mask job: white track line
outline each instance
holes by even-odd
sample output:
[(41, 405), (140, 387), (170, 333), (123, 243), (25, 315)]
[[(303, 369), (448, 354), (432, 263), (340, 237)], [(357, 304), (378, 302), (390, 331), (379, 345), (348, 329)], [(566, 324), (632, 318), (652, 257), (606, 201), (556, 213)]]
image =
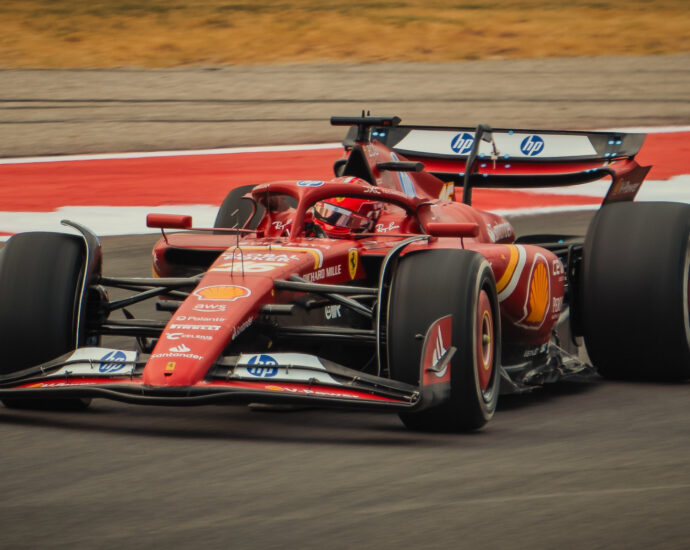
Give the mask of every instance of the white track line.
[[(213, 149), (193, 150), (143, 152), (68, 155), (12, 158), (0, 158), (0, 165), (57, 162), (148, 158), (207, 155), (216, 155), (250, 153), (281, 152), (308, 150), (338, 149), (342, 147), (342, 143), (325, 143), (322, 144), (288, 145), (270, 146), (238, 147)], [(618, 128), (599, 130), (594, 131), (608, 131), (634, 133), (667, 133), (690, 132), (690, 126), (670, 126), (666, 127), (652, 127)]]
[(327, 143), (325, 144), (315, 144), (253, 147), (242, 147), (196, 150), (165, 151), (149, 152), (116, 153), (98, 154), (88, 154), (32, 157), (10, 158), (0, 159), (0, 165), (82, 161), (150, 158), (213, 155), (221, 155), (251, 153), (285, 152), (296, 151), (339, 149), (343, 147), (341, 143)]

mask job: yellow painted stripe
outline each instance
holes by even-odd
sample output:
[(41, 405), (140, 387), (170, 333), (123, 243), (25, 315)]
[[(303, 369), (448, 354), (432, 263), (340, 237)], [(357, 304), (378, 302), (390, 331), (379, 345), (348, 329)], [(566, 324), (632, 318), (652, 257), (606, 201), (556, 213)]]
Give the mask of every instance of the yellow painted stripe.
[(496, 285), (497, 292), (500, 293), (508, 284), (515, 270), (518, 260), (518, 251), (516, 246), (512, 245), (506, 245), (510, 250), (510, 257), (507, 268)]

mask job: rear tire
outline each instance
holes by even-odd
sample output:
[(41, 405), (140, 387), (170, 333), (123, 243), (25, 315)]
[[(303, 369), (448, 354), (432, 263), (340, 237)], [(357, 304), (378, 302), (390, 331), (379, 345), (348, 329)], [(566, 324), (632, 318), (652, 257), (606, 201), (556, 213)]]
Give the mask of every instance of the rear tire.
[(394, 276), (391, 287), (387, 338), (389, 350), (391, 377), (418, 386), (423, 342), (417, 335), (424, 334), (433, 322), (448, 314), (452, 315), (452, 343), (457, 349), (451, 364), (451, 395), (448, 401), (439, 406), (413, 413), (402, 413), (400, 418), (408, 428), (415, 430), (457, 432), (476, 430), (488, 422), (493, 416), (498, 400), (500, 377), (500, 315), (493, 273), (487, 261), (478, 253), (462, 250), (433, 250), (408, 254), (402, 258)]
[(594, 217), (588, 230), (584, 250), (581, 297), (582, 329), (588, 353), (593, 363), (604, 377), (620, 379), (640, 378), (644, 379), (681, 380), (690, 378), (689, 272), (690, 268), (690, 205), (674, 203), (626, 203), (606, 205)]
[[(0, 268), (0, 347), (3, 351), (3, 360), (0, 364), (0, 374), (9, 374), (53, 359), (74, 349), (77, 341), (76, 328), (77, 311), (84, 264), (84, 246), (82, 238), (72, 235), (56, 233), (33, 232), (20, 234), (11, 237), (4, 248)], [(14, 398), (7, 398), (2, 400), (6, 406), (20, 408), (84, 408), (85, 399), (54, 400), (33, 400)]]

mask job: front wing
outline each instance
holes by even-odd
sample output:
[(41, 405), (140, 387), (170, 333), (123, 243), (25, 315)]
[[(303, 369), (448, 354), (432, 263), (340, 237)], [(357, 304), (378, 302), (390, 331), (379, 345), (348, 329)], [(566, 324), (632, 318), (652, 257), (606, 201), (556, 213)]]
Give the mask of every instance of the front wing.
[[(42, 400), (58, 398), (105, 398), (135, 404), (190, 406), (221, 403), (236, 404), (259, 403), (279, 404), (292, 403), (323, 407), (405, 411), (419, 410), (437, 405), (446, 400), (450, 393), (450, 360), (456, 349), (451, 346), (436, 364), (420, 364), (420, 385), (416, 386), (351, 369), (312, 355), (298, 353), (244, 354), (223, 357), (214, 364), (203, 381), (191, 386), (153, 386), (143, 384), (142, 375), (148, 356), (136, 352), (99, 348), (81, 348), (48, 363), (0, 377), (0, 399)], [(439, 377), (439, 371), (447, 374)]]

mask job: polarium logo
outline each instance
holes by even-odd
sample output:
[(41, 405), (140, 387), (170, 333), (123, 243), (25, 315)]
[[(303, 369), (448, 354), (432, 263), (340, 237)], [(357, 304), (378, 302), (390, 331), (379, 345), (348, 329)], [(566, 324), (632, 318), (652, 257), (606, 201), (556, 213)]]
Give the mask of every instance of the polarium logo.
[(456, 135), (452, 140), (450, 144), (451, 149), (456, 153), (462, 155), (469, 154), (472, 148), (474, 141), (474, 136), (466, 132), (465, 132)]
[(278, 362), (270, 355), (261, 354), (252, 356), (248, 361), (248, 364), (253, 366), (247, 368), (248, 373), (256, 377), (269, 378), (278, 375)]
[(109, 352), (101, 358), (99, 366), (99, 372), (104, 373), (109, 373), (116, 372), (122, 369), (126, 366), (126, 355), (123, 351), (117, 350)]
[(536, 135), (530, 135), (521, 142), (520, 149), (522, 153), (526, 156), (531, 157), (539, 155), (543, 151), (545, 146), (544, 141), (540, 136)]

